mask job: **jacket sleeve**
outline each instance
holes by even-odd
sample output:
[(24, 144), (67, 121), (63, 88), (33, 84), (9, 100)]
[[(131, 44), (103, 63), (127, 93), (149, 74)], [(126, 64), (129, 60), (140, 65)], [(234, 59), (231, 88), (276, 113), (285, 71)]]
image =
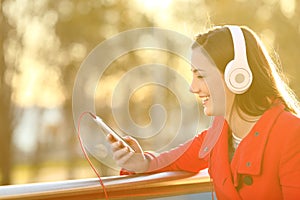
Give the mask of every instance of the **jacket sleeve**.
[(300, 196), (300, 121), (299, 119), (295, 126), (289, 126), (288, 134), (285, 137), (286, 139), (282, 145), (282, 152), (280, 164), (280, 182), (282, 186), (282, 188), (284, 199), (298, 199)]
[(156, 156), (150, 153), (146, 153), (146, 155), (150, 161), (149, 167), (147, 172), (154, 172), (173, 171), (180, 170), (192, 172), (197, 172), (208, 167), (207, 159), (199, 159), (199, 151), (203, 142), (204, 138), (206, 134), (206, 130), (189, 141), (169, 151), (161, 153), (160, 155)]

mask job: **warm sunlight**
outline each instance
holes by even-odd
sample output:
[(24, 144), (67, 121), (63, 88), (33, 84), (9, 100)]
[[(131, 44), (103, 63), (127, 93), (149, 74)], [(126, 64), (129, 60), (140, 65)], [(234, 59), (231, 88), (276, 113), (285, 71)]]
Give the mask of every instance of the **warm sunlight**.
[(294, 16), (296, 7), (296, 0), (280, 0), (280, 7), (283, 14), (288, 18), (292, 18)]
[(156, 12), (158, 10), (160, 10), (167, 9), (172, 2), (172, 0), (162, 0), (164, 1), (158, 0), (136, 0), (137, 3), (145, 9), (150, 10)]
[[(195, 95), (189, 91), (193, 78), (190, 61), (192, 49), (183, 43), (185, 35), (189, 42), (213, 27), (228, 24), (244, 25), (254, 30), (266, 45), (267, 50), (276, 52), (280, 58), (282, 67), (294, 92), (299, 96), (300, 92), (299, 66), (300, 26), (299, 0), (264, 0), (260, 1), (228, 0), (221, 5), (219, 1), (197, 0), (63, 0), (58, 1), (48, 0), (0, 0), (0, 112), (0, 187), (3, 185), (95, 177), (83, 156), (78, 141), (78, 118), (75, 114), (76, 108), (80, 108), (78, 112), (93, 112), (104, 119), (112, 127), (141, 141), (142, 148), (146, 150), (167, 151), (193, 137), (207, 127), (211, 119), (203, 115), (204, 106), (215, 103), (209, 100), (213, 93), (202, 88)], [(103, 176), (119, 175), (119, 171), (95, 157), (94, 161)], [(83, 123), (83, 127), (92, 134), (91, 141), (96, 142), (99, 135), (88, 123)], [(278, 78), (277, 86), (281, 92), (285, 88)], [(117, 36), (126, 32), (126, 39), (119, 40)], [(84, 142), (85, 147), (91, 148), (90, 143)], [(77, 82), (79, 75), (82, 75), (82, 82)], [(101, 50), (93, 54), (99, 45)], [(95, 146), (99, 149), (104, 142)], [(75, 96), (75, 87), (79, 88)], [(95, 71), (85, 70), (90, 67)], [(223, 51), (224, 47), (216, 49)], [(282, 96), (288, 96), (288, 91)]]

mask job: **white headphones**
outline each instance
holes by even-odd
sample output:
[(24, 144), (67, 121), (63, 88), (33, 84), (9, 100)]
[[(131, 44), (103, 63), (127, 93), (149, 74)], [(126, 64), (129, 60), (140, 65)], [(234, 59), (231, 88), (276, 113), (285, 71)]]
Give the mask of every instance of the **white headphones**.
[(242, 31), (240, 27), (238, 26), (226, 26), (230, 31), (232, 37), (234, 50), (234, 58), (227, 64), (224, 72), (224, 76), (227, 87), (234, 93), (237, 94), (241, 94), (247, 91), (249, 88), (252, 82), (253, 78), (251, 70), (248, 64), (246, 50), (246, 46), (244, 36)]

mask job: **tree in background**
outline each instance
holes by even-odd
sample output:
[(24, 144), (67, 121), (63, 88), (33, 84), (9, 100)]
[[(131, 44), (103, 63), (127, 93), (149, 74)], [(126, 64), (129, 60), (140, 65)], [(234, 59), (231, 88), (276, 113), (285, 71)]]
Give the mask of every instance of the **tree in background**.
[[(8, 65), (4, 57), (5, 47), (4, 43), (7, 38), (7, 35), (9, 31), (9, 26), (7, 20), (3, 14), (2, 9), (0, 11), (1, 34), (0, 37), (0, 179), (0, 185), (5, 185), (11, 183), (11, 175), (10, 177), (12, 166), (12, 135), (14, 126), (13, 121), (13, 105), (11, 101), (12, 97), (11, 73), (15, 73), (15, 69), (14, 64)], [(2, 8), (1, 3), (4, 3), (0, 1), (0, 7)]]

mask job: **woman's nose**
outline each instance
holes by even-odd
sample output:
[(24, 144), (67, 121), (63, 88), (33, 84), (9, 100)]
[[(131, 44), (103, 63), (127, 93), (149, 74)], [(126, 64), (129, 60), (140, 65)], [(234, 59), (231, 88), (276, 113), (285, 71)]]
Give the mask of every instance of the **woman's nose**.
[(189, 91), (192, 93), (199, 93), (199, 87), (196, 87), (196, 84), (194, 82), (194, 80), (190, 86)]

